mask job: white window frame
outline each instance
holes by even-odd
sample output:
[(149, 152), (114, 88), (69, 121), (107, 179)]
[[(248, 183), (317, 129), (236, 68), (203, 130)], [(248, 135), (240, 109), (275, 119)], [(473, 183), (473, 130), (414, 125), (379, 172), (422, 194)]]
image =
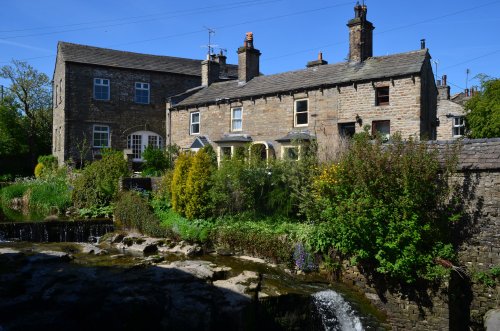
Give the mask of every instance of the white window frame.
[[(243, 108), (241, 107), (233, 107), (235, 108), (231, 108), (231, 131), (234, 132), (239, 132), (243, 130)], [(236, 118), (234, 117), (234, 113), (236, 110), (240, 110), (240, 118)], [(236, 124), (239, 120), (240, 126), (240, 128), (235, 128), (235, 122)]]
[[(127, 148), (132, 150), (133, 154), (132, 160), (135, 162), (142, 162), (143, 160), (142, 154), (147, 146), (152, 146), (156, 148), (163, 148), (163, 137), (156, 133), (151, 131), (138, 131), (130, 133), (127, 137)], [(135, 145), (135, 143), (140, 140), (140, 146)]]
[[(463, 136), (463, 134), (459, 134), (455, 134), (455, 130), (456, 130), (460, 133), (460, 130), (463, 128), (465, 135), (465, 117), (463, 116), (454, 116), (452, 119), (452, 135), (454, 138), (458, 138)], [(459, 120), (459, 124), (457, 125), (455, 121), (458, 120)], [(461, 125), (460, 123), (461, 121)]]
[[(309, 101), (306, 97), (305, 99), (298, 99), (294, 100), (294, 127), (307, 127), (309, 124)], [(298, 102), (302, 102), (305, 101), (307, 102), (307, 110), (305, 111), (307, 118), (307, 123), (303, 124), (298, 124), (297, 121), (297, 114), (298, 116), (297, 109), (297, 104)], [(305, 112), (301, 112), (299, 113), (303, 113)]]
[[(107, 101), (111, 100), (110, 99), (110, 81), (109, 79), (101, 78), (94, 78), (93, 91), (93, 96), (94, 100)], [(103, 86), (107, 87), (107, 98), (97, 98), (96, 93), (96, 87), (98, 86), (103, 87)], [(107, 83), (107, 84), (105, 83), (106, 81)]]
[[(110, 127), (106, 125), (95, 124), (93, 125), (92, 144), (93, 148), (109, 148), (110, 146)], [(105, 133), (106, 135), (107, 133), (107, 144), (105, 145), (96, 145), (95, 140), (96, 142), (95, 135), (96, 133), (101, 134)], [(104, 130), (99, 130), (95, 128), (107, 128)]]
[[(200, 126), (201, 120), (201, 115), (199, 111), (195, 112), (191, 112), (189, 116), (189, 129), (190, 135), (196, 135), (200, 134), (201, 124)], [(197, 114), (198, 116), (198, 120), (197, 122), (193, 122), (193, 115), (194, 115)], [(196, 133), (193, 129), (193, 125), (198, 125), (198, 130)]]
[[(141, 82), (135, 82), (134, 85), (134, 102), (138, 104), (150, 104), (150, 85), (149, 83)], [(140, 91), (147, 91), (147, 102), (139, 102), (137, 99), (137, 93), (138, 89)], [(139, 87), (137, 86), (140, 85)]]

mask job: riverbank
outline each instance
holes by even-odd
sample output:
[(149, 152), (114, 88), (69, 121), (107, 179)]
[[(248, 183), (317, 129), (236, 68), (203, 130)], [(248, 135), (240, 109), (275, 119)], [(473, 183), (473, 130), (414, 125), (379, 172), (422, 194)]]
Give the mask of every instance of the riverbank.
[[(172, 329), (193, 330), (285, 330), (297, 329), (324, 330), (323, 322), (314, 301), (313, 293), (328, 291), (324, 295), (331, 295), (332, 288), (315, 276), (293, 276), (271, 265), (248, 260), (215, 254), (190, 256), (169, 253), (145, 254), (133, 249), (122, 249), (103, 243), (98, 246), (90, 244), (58, 243), (38, 244), (19, 242), (0, 244), (0, 326), (5, 330), (81, 330), (85, 329), (160, 330)], [(367, 330), (376, 330), (380, 325), (362, 304), (350, 298), (342, 316), (328, 317), (330, 323), (339, 323), (342, 318), (354, 323), (356, 319), (344, 314), (354, 314)], [(331, 297), (339, 302), (345, 299)]]

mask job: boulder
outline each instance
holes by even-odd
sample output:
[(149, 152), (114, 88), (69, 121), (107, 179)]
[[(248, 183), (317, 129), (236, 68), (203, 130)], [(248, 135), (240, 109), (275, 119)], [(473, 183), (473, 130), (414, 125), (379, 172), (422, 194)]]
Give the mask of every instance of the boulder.
[(496, 331), (500, 330), (500, 309), (492, 309), (494, 310), (490, 310), (485, 314), (484, 319), (484, 326), (486, 331)]

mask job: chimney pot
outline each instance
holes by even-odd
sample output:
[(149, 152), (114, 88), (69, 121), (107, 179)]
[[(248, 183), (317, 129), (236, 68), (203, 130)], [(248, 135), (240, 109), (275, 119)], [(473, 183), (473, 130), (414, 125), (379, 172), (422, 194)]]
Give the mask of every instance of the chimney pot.
[(447, 75), (443, 75), (442, 78), (443, 85), (445, 85), (446, 87), (447, 83)]
[(421, 48), (422, 50), (426, 48), (426, 39), (421, 39)]

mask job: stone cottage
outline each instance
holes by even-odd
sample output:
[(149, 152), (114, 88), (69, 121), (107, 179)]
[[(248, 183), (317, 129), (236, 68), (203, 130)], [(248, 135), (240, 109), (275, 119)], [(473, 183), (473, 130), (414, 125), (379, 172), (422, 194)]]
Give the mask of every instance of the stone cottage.
[(441, 80), (437, 81), (438, 94), (437, 115), (440, 123), (437, 130), (437, 140), (451, 140), (463, 137), (465, 133), (465, 118), (466, 112), (464, 106), (466, 102), (470, 99), (469, 90), (467, 90), (463, 93), (460, 93), (450, 97), (450, 88), (447, 84), (447, 77), (445, 74)]
[[(167, 144), (176, 144), (186, 149), (197, 149), (208, 143), (212, 144), (219, 158), (232, 156), (248, 146), (255, 149), (264, 158), (300, 158), (302, 144), (315, 139), (322, 157), (328, 157), (330, 150), (340, 139), (367, 129), (386, 138), (398, 131), (406, 138), (412, 136), (421, 139), (436, 139), (436, 125), (437, 92), (430, 61), (431, 57), (423, 40), (420, 50), (386, 56), (373, 56), (373, 24), (367, 20), (367, 7), (356, 4), (355, 17), (348, 22), (349, 34), (349, 58), (347, 62), (330, 64), (323, 60), (321, 54), (316, 61), (309, 62), (306, 69), (265, 76), (260, 75), (259, 66), (260, 51), (255, 48), (253, 34), (247, 33), (243, 46), (238, 49), (238, 79), (220, 82), (210, 77), (217, 77), (218, 67), (216, 62), (205, 66), (203, 85), (171, 98), (167, 106)], [(216, 70), (213, 74), (208, 70)]]
[[(145, 146), (149, 145), (162, 147), (165, 140), (165, 104), (168, 97), (181, 93), (202, 83), (201, 74), (202, 64), (200, 60), (142, 54), (106, 49), (63, 42), (59, 42), (53, 80), (53, 153), (61, 163), (71, 158), (75, 161), (98, 158), (103, 148), (128, 149), (132, 151), (134, 161), (141, 161)], [(216, 79), (225, 80), (237, 78), (236, 65), (226, 65), (226, 56), (222, 55), (212, 56), (211, 62), (217, 63), (218, 72), (214, 73)]]

